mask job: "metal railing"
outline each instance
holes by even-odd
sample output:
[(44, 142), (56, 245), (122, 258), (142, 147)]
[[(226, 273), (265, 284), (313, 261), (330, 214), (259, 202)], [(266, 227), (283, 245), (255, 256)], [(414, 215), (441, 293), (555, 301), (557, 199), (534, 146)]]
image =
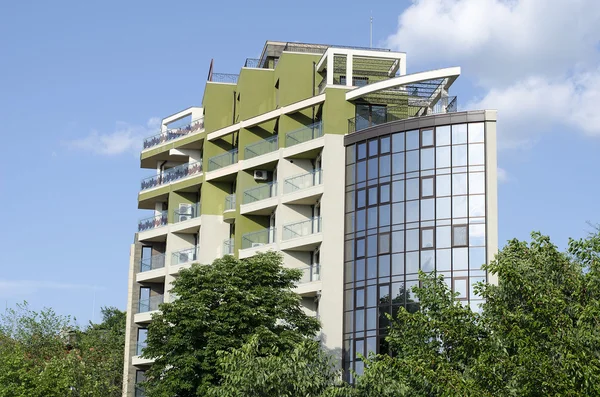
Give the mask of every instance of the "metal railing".
[(183, 222), (200, 216), (200, 203), (194, 203), (187, 206), (181, 206), (177, 209), (173, 211), (173, 223)]
[(210, 158), (208, 164), (208, 171), (212, 171), (234, 164), (238, 162), (238, 149), (236, 148), (227, 152)]
[(284, 180), (284, 194), (291, 193), (299, 190), (304, 189), (322, 184), (322, 169), (318, 169), (307, 173), (291, 177)]
[(457, 96), (449, 96), (447, 97), (441, 97), (439, 101), (435, 104), (431, 112), (428, 112), (428, 114), (434, 114), (453, 113), (457, 111)]
[(287, 240), (295, 238), (302, 237), (318, 233), (322, 231), (322, 221), (321, 217), (315, 217), (307, 220), (293, 223), (289, 224), (283, 226), (283, 232), (282, 239)]
[(275, 243), (276, 227), (272, 227), (268, 228), (254, 232), (247, 233), (242, 236), (242, 249), (252, 248), (261, 246), (267, 244)]
[(272, 152), (278, 150), (278, 135), (274, 135), (255, 143), (250, 144), (245, 147), (245, 160), (249, 159)]
[(320, 265), (318, 264), (314, 264), (314, 265), (302, 268), (297, 269), (303, 271), (302, 276), (300, 280), (299, 279), (298, 284), (303, 284), (320, 280)]
[(224, 207), (224, 212), (227, 211), (231, 211), (236, 210), (236, 197), (235, 193), (227, 196), (226, 195)]
[(156, 134), (152, 136), (145, 138), (143, 144), (143, 149), (147, 149), (151, 147), (156, 146), (161, 144), (190, 134), (196, 132), (198, 132), (204, 129), (204, 118), (202, 117), (197, 119), (196, 119), (185, 125), (174, 128), (167, 129)]
[(239, 76), (238, 74), (218, 73), (212, 73), (212, 77), (210, 81), (213, 82), (228, 83), (237, 84), (237, 83)]
[(148, 258), (140, 258), (140, 272), (144, 272), (161, 268), (165, 266), (165, 253), (153, 255)]
[(144, 342), (139, 342), (138, 340), (136, 347), (136, 356), (141, 356), (143, 353), (143, 349), (146, 348), (147, 344), (144, 340)]
[(199, 251), (199, 247), (194, 247), (188, 248), (173, 252), (171, 260), (171, 266), (174, 266), (187, 263), (192, 262), (197, 260)]
[(141, 182), (141, 191), (170, 183), (193, 175), (197, 175), (202, 173), (202, 160), (197, 162), (193, 162), (187, 163), (165, 170), (161, 173), (144, 179)]
[(308, 141), (323, 136), (323, 129), (322, 120), (296, 130), (291, 131), (286, 134), (286, 147), (288, 147)]
[(254, 58), (246, 58), (246, 60), (244, 66), (244, 67), (249, 68), (260, 68), (260, 59)]
[(140, 232), (149, 230), (167, 225), (168, 221), (168, 211), (162, 211), (162, 213), (157, 215), (142, 219), (138, 223), (138, 232)]
[(277, 196), (277, 182), (273, 181), (245, 190), (243, 196), (243, 204), (247, 204)]
[(163, 303), (164, 297), (163, 295), (156, 295), (146, 299), (139, 299), (138, 313), (142, 313), (152, 311), (158, 310), (159, 306), (159, 305)]
[(225, 239), (223, 243), (223, 255), (233, 255), (234, 253), (234, 238), (227, 238), (229, 239)]

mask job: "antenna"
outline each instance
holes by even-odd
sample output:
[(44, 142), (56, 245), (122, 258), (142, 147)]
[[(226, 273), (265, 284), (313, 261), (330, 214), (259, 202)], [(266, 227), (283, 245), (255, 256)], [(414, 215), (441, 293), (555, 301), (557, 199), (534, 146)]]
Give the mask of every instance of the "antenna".
[(372, 31), (373, 25), (373, 20), (372, 13), (371, 11), (370, 22), (370, 48), (372, 48), (372, 35), (373, 35)]

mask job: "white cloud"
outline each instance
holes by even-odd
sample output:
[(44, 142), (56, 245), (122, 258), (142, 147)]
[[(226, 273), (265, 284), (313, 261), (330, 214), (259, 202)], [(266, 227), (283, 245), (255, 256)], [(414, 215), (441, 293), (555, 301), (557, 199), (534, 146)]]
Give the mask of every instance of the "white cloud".
[(142, 149), (143, 139), (155, 133), (159, 130), (160, 120), (155, 117), (149, 119), (145, 126), (138, 125), (134, 125), (124, 122), (117, 122), (115, 131), (108, 133), (100, 133), (93, 131), (87, 136), (83, 138), (70, 141), (65, 143), (70, 149), (82, 150), (104, 155), (116, 155), (128, 152), (138, 152)]
[(29, 295), (36, 293), (43, 290), (67, 291), (82, 290), (101, 290), (104, 288), (92, 285), (82, 284), (65, 283), (49, 281), (23, 280), (6, 280), (0, 279), (0, 296), (7, 297), (11, 297)]
[(387, 38), (386, 45), (408, 53), (409, 66), (418, 66), (413, 71), (423, 67), (462, 66), (464, 78), (471, 79), (485, 92), (482, 97), (471, 100), (467, 108), (494, 108), (499, 110), (498, 136), (501, 147), (519, 147), (534, 140), (543, 133), (558, 126), (577, 129), (588, 135), (600, 136), (600, 116), (594, 107), (600, 100), (600, 70), (597, 66), (600, 59), (599, 47), (600, 39), (600, 2), (593, 0), (416, 0), (399, 16), (398, 31)]
[(500, 183), (504, 183), (508, 181), (509, 179), (508, 174), (505, 169), (498, 167), (497, 170), (497, 181)]

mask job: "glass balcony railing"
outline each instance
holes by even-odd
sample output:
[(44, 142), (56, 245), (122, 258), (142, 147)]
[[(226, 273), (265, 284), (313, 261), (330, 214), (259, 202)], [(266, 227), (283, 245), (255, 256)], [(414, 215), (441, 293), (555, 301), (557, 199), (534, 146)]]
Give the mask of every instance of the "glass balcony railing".
[(315, 139), (323, 136), (323, 129), (322, 123), (323, 122), (319, 121), (312, 124), (290, 132), (286, 133), (286, 147), (294, 146), (295, 145)]
[(164, 297), (163, 295), (155, 295), (145, 299), (140, 299), (139, 303), (138, 312), (139, 313), (144, 313), (146, 312), (158, 310), (159, 306), (159, 305), (163, 303)]
[(318, 233), (322, 231), (322, 221), (321, 217), (315, 217), (310, 219), (285, 225), (283, 227), (283, 234), (282, 239), (287, 240), (295, 238), (302, 237)]
[(247, 204), (277, 196), (277, 183), (276, 181), (263, 184), (256, 187), (251, 188), (244, 191), (243, 199), (243, 203)]
[(261, 246), (266, 244), (270, 244), (275, 242), (276, 228), (273, 227), (254, 232), (244, 234), (242, 237), (242, 249), (252, 248)]
[(197, 261), (199, 251), (197, 247), (190, 247), (192, 248), (183, 249), (172, 253), (171, 266), (174, 266), (192, 262)]
[(196, 119), (185, 125), (174, 128), (170, 128), (157, 134), (150, 137), (144, 139), (143, 146), (144, 150), (164, 143), (193, 133), (198, 132), (204, 129), (204, 118), (202, 117), (197, 119)]
[(300, 280), (299, 279), (298, 284), (303, 284), (318, 281), (320, 280), (320, 265), (318, 264), (314, 264), (314, 265), (298, 269), (303, 271), (302, 272), (302, 276)]
[(144, 272), (161, 268), (165, 267), (165, 254), (158, 254), (152, 256), (148, 258), (142, 258), (140, 261), (140, 272)]
[(231, 211), (236, 210), (236, 196), (234, 192), (234, 194), (227, 195), (225, 199), (224, 212), (227, 211)]
[(195, 204), (180, 205), (179, 208), (173, 211), (173, 223), (183, 222), (200, 216), (200, 203), (193, 203)]
[(167, 211), (163, 211), (162, 213), (154, 216), (143, 219), (138, 222), (138, 232), (146, 231), (163, 226), (167, 225), (168, 219), (168, 215)]
[(146, 178), (141, 181), (141, 190), (147, 190), (158, 186), (167, 184), (186, 177), (202, 173), (202, 161), (187, 163), (163, 171), (162, 173)]
[(229, 239), (225, 239), (223, 243), (223, 255), (234, 255), (234, 238), (227, 238)]
[(304, 174), (298, 175), (288, 178), (284, 180), (284, 194), (291, 193), (299, 190), (304, 189), (322, 184), (322, 169), (318, 169)]
[(208, 171), (212, 171), (234, 164), (238, 162), (238, 149), (236, 148), (227, 152), (210, 158), (208, 164)]
[(136, 355), (138, 356), (142, 355), (143, 351), (143, 350), (147, 345), (147, 343), (145, 341), (143, 342), (138, 341), (137, 343), (136, 350)]
[(278, 135), (273, 136), (255, 143), (250, 144), (245, 147), (245, 158), (246, 160), (278, 150)]

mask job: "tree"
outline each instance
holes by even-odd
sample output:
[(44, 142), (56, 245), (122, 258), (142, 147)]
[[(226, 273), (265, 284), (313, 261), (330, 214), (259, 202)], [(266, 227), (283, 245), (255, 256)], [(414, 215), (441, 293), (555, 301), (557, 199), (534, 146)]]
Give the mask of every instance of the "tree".
[(218, 352), (226, 352), (241, 347), (256, 332), (271, 332), (274, 336), (274, 349), (289, 350), (304, 337), (313, 337), (319, 329), (319, 321), (304, 314), (300, 304), (300, 297), (292, 291), (301, 276), (300, 270), (287, 269), (282, 266), (282, 257), (279, 253), (269, 252), (242, 260), (229, 256), (214, 261), (212, 265), (206, 266), (195, 264), (189, 269), (183, 270), (174, 282), (172, 291), (179, 298), (173, 302), (161, 305), (161, 313), (154, 315), (148, 331), (147, 346), (143, 353), (145, 357), (155, 358), (155, 362), (147, 372), (147, 380), (144, 385), (145, 393), (152, 397), (179, 395), (180, 397), (206, 395), (211, 386), (217, 385), (221, 380), (217, 367)]

